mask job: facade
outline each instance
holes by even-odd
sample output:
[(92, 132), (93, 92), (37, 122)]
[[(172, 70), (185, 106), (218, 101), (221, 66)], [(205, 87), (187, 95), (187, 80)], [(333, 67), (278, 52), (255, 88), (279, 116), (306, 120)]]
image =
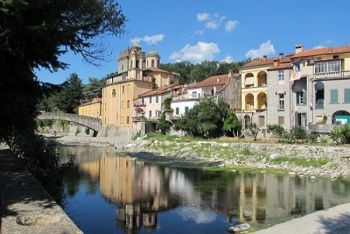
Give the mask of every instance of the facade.
[(174, 118), (179, 118), (187, 113), (193, 106), (199, 102), (201, 98), (212, 97), (216, 99), (216, 100), (221, 99), (227, 103), (232, 109), (240, 109), (240, 80), (238, 74), (230, 73), (226, 75), (215, 75), (208, 78), (200, 82), (196, 83), (186, 86), (184, 92), (178, 95), (174, 95), (172, 100), (171, 107), (174, 110), (173, 115)]
[(112, 125), (124, 127), (132, 127), (132, 118), (134, 115), (134, 104), (137, 104), (139, 95), (163, 86), (178, 84), (179, 80), (179, 74), (168, 72), (159, 68), (160, 60), (159, 54), (153, 49), (147, 54), (143, 52), (141, 47), (137, 46), (134, 46), (120, 53), (118, 61), (118, 74), (107, 77), (105, 86), (102, 92), (102, 123), (105, 125)]
[(91, 102), (85, 103), (83, 104), (78, 107), (78, 115), (80, 115), (97, 118), (101, 118), (101, 112), (102, 98), (94, 98)]
[(268, 93), (267, 84), (267, 77), (268, 69), (272, 67), (274, 59), (268, 58), (265, 55), (264, 58), (254, 60), (244, 65), (241, 70), (241, 74), (242, 102), (241, 106), (242, 111), (237, 113), (243, 121), (243, 125), (246, 129), (252, 121), (257, 124), (257, 126), (265, 132), (267, 124), (266, 122), (267, 116), (267, 91)]

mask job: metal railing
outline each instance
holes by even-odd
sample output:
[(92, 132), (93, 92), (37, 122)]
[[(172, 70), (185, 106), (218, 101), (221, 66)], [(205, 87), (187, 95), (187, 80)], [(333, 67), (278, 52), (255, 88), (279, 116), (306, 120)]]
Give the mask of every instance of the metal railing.
[(349, 77), (350, 79), (350, 71), (341, 71), (337, 72), (333, 72), (319, 73), (315, 73), (311, 75), (311, 79), (315, 80), (320, 79), (332, 79), (341, 78), (345, 78)]

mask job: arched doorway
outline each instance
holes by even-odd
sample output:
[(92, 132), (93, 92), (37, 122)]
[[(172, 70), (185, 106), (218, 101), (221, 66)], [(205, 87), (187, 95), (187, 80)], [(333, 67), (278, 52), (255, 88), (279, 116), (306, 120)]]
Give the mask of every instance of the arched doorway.
[(253, 94), (249, 93), (247, 95), (246, 93), (245, 100), (245, 110), (253, 110), (254, 108), (254, 98)]
[(335, 112), (334, 112), (332, 116), (332, 124), (350, 124), (350, 113), (348, 111), (340, 110)]
[(267, 105), (267, 98), (266, 94), (262, 92), (263, 93), (259, 93), (257, 97), (257, 99), (258, 109), (261, 110), (266, 109)]
[(317, 82), (315, 85), (315, 103), (316, 109), (323, 109), (324, 107), (324, 86), (323, 82)]
[(267, 73), (264, 71), (260, 71), (257, 76), (258, 82), (258, 87), (265, 86), (267, 85)]
[(244, 118), (244, 125), (245, 129), (248, 129), (251, 124), (251, 117), (249, 115), (245, 115)]

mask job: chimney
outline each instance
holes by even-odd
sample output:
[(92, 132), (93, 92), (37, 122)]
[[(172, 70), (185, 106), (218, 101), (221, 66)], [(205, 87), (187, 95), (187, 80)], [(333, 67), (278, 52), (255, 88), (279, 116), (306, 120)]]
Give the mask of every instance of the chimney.
[(299, 44), (295, 46), (295, 54), (297, 54), (303, 51), (304, 49), (303, 45), (301, 44)]
[(280, 53), (279, 54), (279, 59), (283, 59), (284, 57), (284, 53), (282, 52)]
[(268, 60), (267, 59), (267, 55), (264, 55), (263, 58), (264, 61)]
[(273, 60), (273, 65), (274, 67), (278, 67), (280, 64), (280, 60), (278, 58)]

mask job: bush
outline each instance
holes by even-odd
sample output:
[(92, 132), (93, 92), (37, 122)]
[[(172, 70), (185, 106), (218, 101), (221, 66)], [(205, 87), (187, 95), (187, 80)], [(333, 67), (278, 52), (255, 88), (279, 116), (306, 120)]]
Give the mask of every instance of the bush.
[(296, 127), (292, 129), (293, 136), (294, 134), (295, 139), (301, 140), (305, 140), (307, 137), (307, 133), (305, 129), (306, 128), (304, 128), (300, 126)]
[(350, 125), (342, 125), (342, 126), (334, 128), (331, 132), (330, 138), (337, 144), (339, 144), (350, 143)]
[(90, 134), (90, 129), (89, 128), (85, 128), (85, 134), (88, 135)]
[(279, 139), (279, 142), (283, 136), (286, 132), (284, 128), (282, 126), (275, 124), (270, 124), (266, 126), (268, 127), (268, 128), (275, 137), (276, 135)]
[(226, 133), (230, 136), (237, 136), (237, 138), (240, 134), (242, 126), (242, 122), (241, 122), (233, 111), (229, 111), (228, 114), (225, 119), (223, 128)]
[(164, 135), (170, 131), (172, 124), (172, 123), (166, 120), (164, 112), (159, 120), (159, 128), (162, 134)]
[(318, 134), (315, 132), (310, 132), (312, 133), (308, 134), (308, 141), (311, 143), (316, 143), (317, 142)]
[(257, 136), (260, 130), (257, 126), (256, 123), (251, 123), (249, 127), (249, 129), (254, 138), (254, 141), (257, 141)]
[(295, 141), (295, 136), (293, 132), (294, 131), (287, 132), (286, 130), (283, 135), (283, 139), (284, 139), (286, 143), (294, 143)]

